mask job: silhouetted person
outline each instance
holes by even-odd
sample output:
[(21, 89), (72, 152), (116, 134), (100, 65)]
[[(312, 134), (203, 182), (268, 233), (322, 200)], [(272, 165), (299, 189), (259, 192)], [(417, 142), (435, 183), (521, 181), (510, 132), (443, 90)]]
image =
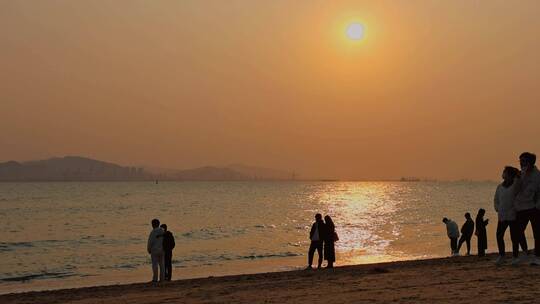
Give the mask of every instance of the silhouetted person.
[(160, 282), (164, 280), (164, 259), (163, 242), (163, 238), (161, 237), (164, 232), (159, 226), (160, 223), (158, 219), (152, 219), (151, 224), (153, 229), (150, 234), (148, 240), (147, 246), (147, 250), (151, 257), (153, 276), (152, 282), (155, 283), (158, 281), (158, 266), (159, 268), (159, 280)]
[(467, 255), (470, 255), (471, 245), (470, 241), (474, 232), (474, 221), (473, 221), (469, 212), (465, 213), (465, 215), (466, 220), (461, 229), (461, 237), (459, 240), (457, 252), (459, 253), (460, 249), (464, 242), (466, 243), (467, 249)]
[[(521, 176), (519, 184), (519, 189), (514, 201), (514, 207), (516, 211), (516, 220), (520, 230), (520, 243), (522, 244), (522, 248), (525, 252), (526, 244), (525, 231), (529, 222), (531, 222), (535, 243), (535, 257), (531, 261), (531, 265), (540, 265), (540, 261), (538, 257), (540, 256), (540, 210), (539, 212), (540, 204), (539, 198), (540, 192), (540, 173), (535, 165), (536, 159), (536, 155), (528, 152), (525, 152), (520, 155)], [(523, 248), (524, 243), (525, 244), (525, 248)]]
[(512, 264), (514, 265), (518, 264), (520, 235), (520, 229), (516, 221), (516, 211), (513, 205), (518, 189), (518, 183), (519, 169), (508, 166), (504, 168), (502, 175), (503, 182), (497, 186), (494, 198), (494, 208), (498, 215), (498, 221), (496, 234), (499, 256), (496, 261), (498, 265), (504, 263), (505, 253), (505, 249), (504, 234), (509, 226), (512, 243), (512, 256), (513, 254)]
[(172, 250), (173, 250), (175, 246), (175, 242), (173, 234), (169, 231), (167, 229), (167, 225), (162, 223), (161, 228), (164, 230), (163, 237), (164, 263), (165, 269), (165, 280), (170, 281), (171, 281), (172, 277)]
[(318, 256), (318, 268), (321, 268), (322, 263), (323, 259), (323, 244), (326, 237), (326, 229), (325, 224), (322, 219), (322, 214), (315, 214), (315, 224), (314, 222), (310, 231), (310, 241), (311, 239), (310, 247), (308, 253), (308, 265), (307, 269), (312, 269), (313, 258), (316, 249)]
[(488, 219), (484, 220), (485, 210), (481, 208), (479, 210), (475, 220), (476, 224), (476, 233), (478, 244), (478, 255), (479, 257), (483, 257), (485, 256), (485, 252), (487, 249), (487, 233), (486, 226), (488, 225), (489, 221)]
[(458, 255), (457, 246), (457, 241), (459, 237), (459, 229), (457, 224), (453, 221), (445, 217), (446, 218), (443, 218), (442, 222), (445, 223), (447, 231), (447, 235), (450, 239), (451, 255), (454, 256)]
[(327, 268), (333, 268), (333, 265), (336, 259), (335, 256), (335, 241), (337, 241), (337, 234), (335, 231), (335, 226), (330, 216), (327, 215), (324, 217), (326, 229), (326, 237), (324, 241), (324, 258), (327, 262)]

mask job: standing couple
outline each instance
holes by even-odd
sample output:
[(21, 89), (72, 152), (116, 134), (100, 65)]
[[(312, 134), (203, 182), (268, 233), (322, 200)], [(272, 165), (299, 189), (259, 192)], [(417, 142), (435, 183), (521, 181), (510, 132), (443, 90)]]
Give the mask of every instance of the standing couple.
[(160, 227), (160, 221), (157, 219), (152, 219), (151, 224), (153, 229), (150, 233), (147, 245), (147, 250), (151, 257), (153, 276), (152, 283), (158, 283), (158, 267), (159, 269), (159, 282), (170, 281), (172, 277), (172, 251), (175, 246), (175, 242), (174, 237), (170, 231), (167, 231), (167, 225), (163, 224)]
[[(531, 265), (540, 265), (540, 172), (535, 165), (536, 161), (536, 155), (528, 152), (525, 152), (520, 155), (519, 159), (521, 171), (516, 168), (508, 166), (503, 171), (502, 175), (503, 181), (497, 188), (494, 199), (494, 207), (498, 214), (498, 222), (496, 235), (499, 252), (499, 256), (496, 263), (501, 265), (504, 261), (505, 253), (504, 234), (509, 226), (512, 243), (513, 255), (512, 264), (517, 265), (525, 259), (529, 261)], [(525, 235), (525, 231), (529, 222), (531, 223), (535, 244), (534, 257), (528, 258), (528, 247)], [(521, 260), (518, 253), (520, 245), (525, 255)]]
[(334, 243), (339, 240), (335, 230), (335, 226), (330, 216), (326, 215), (323, 222), (321, 213), (315, 214), (315, 223), (313, 223), (309, 236), (311, 241), (310, 247), (308, 253), (308, 265), (307, 269), (312, 269), (313, 260), (315, 251), (318, 253), (318, 269), (321, 269), (323, 258), (323, 247), (324, 249), (324, 259), (327, 260), (327, 268), (333, 268), (333, 264), (335, 261), (335, 248)]

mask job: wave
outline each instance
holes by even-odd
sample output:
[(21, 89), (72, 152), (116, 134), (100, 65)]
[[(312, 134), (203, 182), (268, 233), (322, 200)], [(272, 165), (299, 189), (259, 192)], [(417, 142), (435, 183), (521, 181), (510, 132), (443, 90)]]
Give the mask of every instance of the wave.
[(266, 228), (275, 229), (277, 226), (273, 224), (268, 225), (262, 224), (257, 224), (259, 225), (255, 225), (254, 228), (264, 229)]
[(259, 259), (270, 258), (289, 257), (302, 256), (302, 254), (290, 252), (283, 252), (285, 253), (267, 254), (255, 254), (243, 256), (240, 256), (241, 259)]
[(107, 266), (102, 266), (98, 268), (102, 270), (115, 269), (135, 269), (142, 266), (147, 263), (121, 263), (123, 264), (118, 264)]
[(138, 244), (143, 242), (142, 238), (133, 237), (125, 239), (112, 239), (106, 238), (102, 235), (98, 236), (83, 236), (79, 239), (55, 240), (56, 239), (18, 242), (0, 242), (0, 252), (16, 251), (17, 250), (33, 248), (37, 248), (46, 250), (52, 248), (60, 248), (64, 247), (69, 248), (83, 244), (92, 245), (121, 245)]
[(19, 248), (29, 248), (34, 247), (34, 244), (31, 242), (0, 242), (0, 252), (4, 252), (11, 251), (15, 250)]
[(45, 271), (43, 272), (38, 273), (16, 276), (10, 276), (2, 278), (0, 278), (0, 281), (5, 282), (22, 282), (40, 279), (56, 279), (69, 277), (74, 276), (78, 275), (77, 274), (73, 272), (49, 272)]
[(208, 240), (212, 240), (219, 239), (228, 238), (244, 234), (248, 231), (242, 228), (232, 229), (224, 229), (220, 227), (218, 228), (204, 228), (197, 230), (193, 230), (182, 234), (179, 236), (187, 239)]
[(197, 263), (208, 263), (213, 261), (218, 262), (238, 260), (248, 260), (271, 258), (278, 258), (289, 257), (302, 256), (303, 254), (287, 251), (288, 252), (268, 253), (253, 253), (244, 255), (224, 254), (210, 256), (204, 255), (194, 255), (178, 259), (173, 259), (173, 264), (178, 264), (194, 262)]

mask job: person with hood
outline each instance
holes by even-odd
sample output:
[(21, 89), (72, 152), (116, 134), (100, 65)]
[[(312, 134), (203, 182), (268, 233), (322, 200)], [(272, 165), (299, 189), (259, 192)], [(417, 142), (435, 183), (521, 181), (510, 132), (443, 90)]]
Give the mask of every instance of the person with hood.
[[(514, 200), (514, 207), (516, 211), (516, 220), (519, 227), (519, 237), (522, 244), (526, 244), (525, 231), (528, 224), (530, 221), (532, 227), (535, 245), (535, 249), (534, 251), (535, 257), (530, 261), (531, 265), (540, 265), (540, 207), (540, 173), (535, 165), (536, 159), (536, 155), (528, 152), (525, 152), (520, 155), (519, 159), (521, 168), (521, 174), (518, 192)], [(526, 252), (523, 246), (522, 249)]]
[(504, 263), (505, 255), (505, 248), (504, 235), (508, 227), (510, 228), (510, 232), (512, 243), (512, 264), (514, 265), (518, 264), (520, 236), (519, 226), (517, 226), (516, 217), (516, 212), (513, 205), (518, 189), (518, 183), (519, 169), (508, 166), (504, 168), (502, 174), (503, 182), (497, 186), (494, 198), (494, 208), (498, 215), (498, 221), (496, 235), (499, 255), (496, 261), (497, 266)]
[(164, 270), (164, 261), (163, 240), (162, 236), (164, 232), (159, 226), (161, 222), (157, 219), (152, 219), (151, 224), (153, 229), (150, 233), (148, 239), (147, 246), (147, 250), (151, 257), (152, 268), (153, 274), (152, 283), (158, 283), (158, 265), (159, 267), (159, 281), (163, 282), (165, 277)]
[(445, 217), (442, 221), (446, 224), (447, 234), (450, 240), (451, 254), (452, 256), (456, 256), (460, 254), (458, 253), (457, 248), (457, 243), (459, 236), (459, 229), (457, 224), (452, 220)]
[(476, 218), (475, 223), (476, 221), (476, 230), (475, 234), (477, 237), (478, 251), (478, 255), (479, 257), (483, 257), (486, 255), (485, 252), (487, 249), (487, 231), (486, 226), (488, 225), (489, 221), (488, 219), (484, 220), (485, 211), (486, 210), (481, 208), (478, 212)]
[(323, 258), (323, 247), (324, 241), (326, 237), (326, 227), (321, 214), (317, 213), (315, 216), (315, 223), (312, 225), (309, 236), (311, 241), (308, 253), (308, 265), (307, 269), (312, 269), (312, 265), (315, 251), (316, 250), (318, 254), (318, 268), (320, 269), (322, 264)]
[(471, 245), (470, 243), (472, 236), (474, 232), (474, 221), (473, 221), (469, 212), (465, 213), (465, 215), (466, 220), (461, 229), (461, 237), (459, 240), (457, 252), (459, 253), (460, 249), (464, 242), (466, 243), (467, 249), (467, 254), (465, 255), (469, 256), (470, 254)]

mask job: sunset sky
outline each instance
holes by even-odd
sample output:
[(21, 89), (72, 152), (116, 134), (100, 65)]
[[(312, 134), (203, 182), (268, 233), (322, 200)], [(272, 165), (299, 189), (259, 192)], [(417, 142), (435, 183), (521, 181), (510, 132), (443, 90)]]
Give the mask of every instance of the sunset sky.
[[(316, 1), (312, 0), (234, 1), (192, 1), (0, 0), (0, 161), (40, 159), (54, 156), (81, 155), (127, 165), (179, 168), (238, 163), (296, 171), (303, 177), (370, 179), (416, 176), (446, 179), (497, 179), (502, 165), (516, 164), (519, 153), (525, 150), (540, 152), (540, 1)], [(345, 30), (350, 23), (363, 24), (365, 32), (361, 40), (349, 40)]]

